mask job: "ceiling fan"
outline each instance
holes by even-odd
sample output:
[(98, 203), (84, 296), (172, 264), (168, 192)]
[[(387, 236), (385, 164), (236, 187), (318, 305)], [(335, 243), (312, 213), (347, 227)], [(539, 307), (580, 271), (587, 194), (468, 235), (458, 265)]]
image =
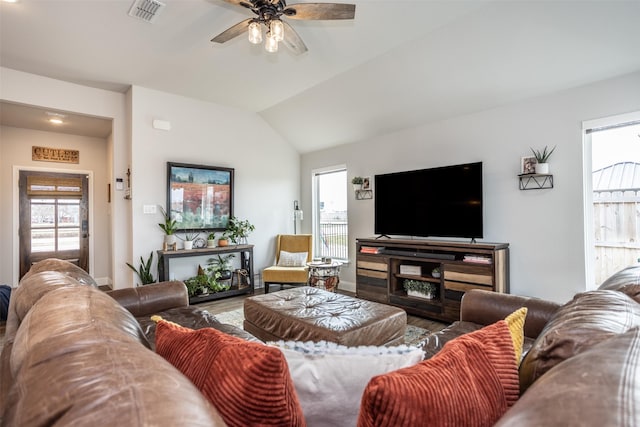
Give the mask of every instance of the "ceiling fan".
[(262, 43), (262, 26), (266, 26), (266, 34), (265, 49), (269, 52), (276, 52), (278, 48), (278, 42), (282, 42), (296, 54), (302, 54), (308, 50), (303, 41), (291, 26), (285, 21), (281, 20), (282, 16), (292, 19), (305, 20), (334, 20), (353, 19), (355, 15), (355, 4), (323, 3), (302, 3), (287, 5), (285, 0), (223, 0), (228, 3), (239, 5), (251, 10), (257, 17), (247, 19), (229, 28), (213, 38), (211, 42), (223, 43), (247, 32), (251, 43), (258, 44)]

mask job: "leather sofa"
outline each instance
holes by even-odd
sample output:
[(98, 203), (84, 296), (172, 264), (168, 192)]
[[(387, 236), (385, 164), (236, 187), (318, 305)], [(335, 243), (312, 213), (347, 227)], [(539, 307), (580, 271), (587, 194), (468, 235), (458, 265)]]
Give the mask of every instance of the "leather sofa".
[[(225, 425), (218, 413), (180, 373), (152, 351), (154, 327), (148, 315), (157, 314), (191, 328), (212, 327), (252, 340), (253, 336), (233, 326), (220, 324), (212, 315), (188, 305), (186, 289), (181, 282), (167, 282), (105, 293), (97, 290), (90, 276), (57, 262), (46, 265), (36, 265), (13, 292), (7, 321), (5, 346), (0, 357), (0, 403), (1, 425), (125, 425), (130, 426)], [(636, 323), (640, 323), (640, 266), (633, 266), (614, 275), (597, 291), (578, 294), (573, 300), (561, 305), (539, 299), (474, 290), (466, 293), (461, 303), (461, 320), (424, 340), (426, 357), (434, 354), (449, 340), (494, 322), (523, 306), (529, 307), (525, 327), (525, 348), (529, 351), (523, 356), (521, 368), (522, 396), (498, 421), (498, 426), (640, 426), (640, 371), (640, 332)], [(549, 368), (548, 361), (558, 362)]]

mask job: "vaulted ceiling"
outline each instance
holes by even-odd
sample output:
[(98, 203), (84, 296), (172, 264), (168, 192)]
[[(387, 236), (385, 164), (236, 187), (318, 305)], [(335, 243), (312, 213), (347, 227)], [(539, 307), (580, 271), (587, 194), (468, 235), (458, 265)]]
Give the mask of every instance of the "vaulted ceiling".
[(209, 39), (236, 23), (253, 15), (246, 9), (220, 0), (162, 0), (166, 5), (152, 24), (127, 15), (133, 2), (128, 0), (20, 0), (16, 3), (0, 3), (0, 66), (104, 89), (124, 92), (132, 84), (256, 112), (302, 153), (357, 141), (411, 126), (478, 111), (640, 70), (640, 1), (586, 0), (548, 1), (356, 0), (356, 18), (352, 21), (288, 21), (306, 43), (309, 52), (296, 56), (282, 46), (278, 53), (269, 54), (260, 46), (251, 45), (243, 35), (223, 44), (212, 44)]

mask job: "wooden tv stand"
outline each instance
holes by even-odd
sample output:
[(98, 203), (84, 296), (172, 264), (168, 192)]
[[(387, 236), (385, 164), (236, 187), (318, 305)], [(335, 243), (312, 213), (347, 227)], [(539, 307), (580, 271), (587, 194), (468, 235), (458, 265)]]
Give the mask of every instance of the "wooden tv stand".
[[(460, 320), (460, 302), (465, 292), (471, 289), (481, 289), (504, 293), (509, 293), (509, 245), (505, 243), (467, 243), (447, 241), (399, 239), (383, 239), (368, 238), (356, 240), (356, 295), (361, 298), (393, 305), (403, 308), (410, 314), (450, 322)], [(408, 296), (403, 286), (404, 281), (410, 279), (433, 283), (436, 287), (436, 296), (432, 300)], [(440, 268), (440, 277), (433, 277), (432, 272), (436, 268)], [(463, 260), (469, 256), (481, 258), (475, 262)], [(405, 270), (413, 270), (408, 273), (400, 269)]]

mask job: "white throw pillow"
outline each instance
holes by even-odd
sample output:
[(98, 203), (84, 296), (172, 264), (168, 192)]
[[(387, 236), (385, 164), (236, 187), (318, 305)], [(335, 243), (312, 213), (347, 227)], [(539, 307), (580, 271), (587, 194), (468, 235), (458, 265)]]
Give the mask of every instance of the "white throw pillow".
[(292, 267), (302, 267), (306, 265), (307, 258), (308, 254), (307, 252), (288, 252), (281, 249), (277, 266)]
[(421, 349), (404, 345), (393, 347), (372, 346), (350, 347), (322, 341), (317, 343), (311, 342), (286, 342), (280, 341), (268, 343), (280, 348), (285, 355), (294, 384), (308, 427), (356, 426), (363, 392), (370, 379), (374, 376), (414, 365), (423, 359), (424, 354)]

